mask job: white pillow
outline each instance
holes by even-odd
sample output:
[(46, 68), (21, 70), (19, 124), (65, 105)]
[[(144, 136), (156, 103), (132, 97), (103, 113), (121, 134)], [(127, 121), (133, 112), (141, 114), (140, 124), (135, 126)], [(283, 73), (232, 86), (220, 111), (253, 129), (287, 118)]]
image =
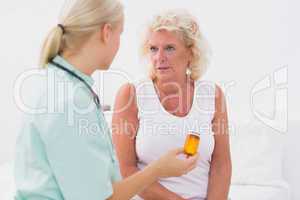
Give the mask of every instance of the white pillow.
[(290, 193), (288, 189), (276, 187), (264, 186), (243, 185), (233, 185), (230, 187), (229, 196), (229, 200), (290, 200)]
[(286, 183), (283, 179), (283, 152), (284, 148), (285, 134), (280, 133), (273, 129), (257, 122), (258, 123), (250, 123), (245, 125), (241, 125), (231, 132), (230, 139), (232, 162), (232, 184), (245, 184), (287, 187)]
[(300, 192), (299, 188), (300, 184), (299, 181), (300, 173), (299, 168), (300, 170), (300, 161), (299, 157), (300, 153), (300, 147), (299, 143), (300, 139), (300, 120), (290, 120), (289, 122), (287, 138), (286, 139), (285, 151), (284, 160), (284, 174), (283, 174), (289, 184), (291, 191), (291, 195), (293, 200), (299, 200), (300, 198)]

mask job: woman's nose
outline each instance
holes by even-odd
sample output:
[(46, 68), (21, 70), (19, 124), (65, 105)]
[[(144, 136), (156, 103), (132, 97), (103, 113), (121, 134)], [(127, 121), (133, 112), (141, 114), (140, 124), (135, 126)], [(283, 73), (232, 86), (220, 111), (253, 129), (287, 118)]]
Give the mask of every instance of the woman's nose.
[(160, 63), (164, 63), (166, 61), (166, 57), (163, 50), (161, 49), (159, 49), (156, 54), (156, 60)]

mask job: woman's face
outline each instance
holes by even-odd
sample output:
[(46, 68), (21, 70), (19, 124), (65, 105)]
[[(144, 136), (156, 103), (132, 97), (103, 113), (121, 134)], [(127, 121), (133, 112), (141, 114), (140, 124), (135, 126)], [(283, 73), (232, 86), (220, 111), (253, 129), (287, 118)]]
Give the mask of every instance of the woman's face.
[(161, 30), (154, 32), (150, 33), (148, 40), (147, 46), (151, 63), (155, 74), (156, 78), (162, 81), (178, 80), (185, 76), (187, 68), (191, 59), (191, 53), (190, 49), (186, 47), (184, 43), (179, 37), (176, 33), (165, 30)]

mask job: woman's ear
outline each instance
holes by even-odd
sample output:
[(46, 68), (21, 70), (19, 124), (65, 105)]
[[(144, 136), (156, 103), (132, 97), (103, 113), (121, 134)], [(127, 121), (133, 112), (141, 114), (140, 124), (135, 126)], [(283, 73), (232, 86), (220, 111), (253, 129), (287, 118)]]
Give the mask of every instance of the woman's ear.
[(191, 48), (190, 47), (188, 53), (189, 51), (188, 58), (189, 56), (189, 61), (190, 63), (193, 59), (193, 52)]
[(107, 44), (110, 40), (112, 36), (112, 28), (111, 24), (106, 23), (102, 26), (101, 31), (101, 41), (105, 44)]

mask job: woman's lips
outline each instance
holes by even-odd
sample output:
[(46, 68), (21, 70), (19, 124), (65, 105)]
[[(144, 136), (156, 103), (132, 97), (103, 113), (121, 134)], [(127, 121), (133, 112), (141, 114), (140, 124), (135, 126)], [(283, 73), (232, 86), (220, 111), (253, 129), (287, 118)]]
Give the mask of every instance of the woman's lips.
[(158, 69), (157, 67), (157, 72), (165, 74), (168, 73), (170, 68), (168, 67), (159, 67)]
[(169, 67), (158, 67), (157, 70), (165, 70), (169, 69)]

